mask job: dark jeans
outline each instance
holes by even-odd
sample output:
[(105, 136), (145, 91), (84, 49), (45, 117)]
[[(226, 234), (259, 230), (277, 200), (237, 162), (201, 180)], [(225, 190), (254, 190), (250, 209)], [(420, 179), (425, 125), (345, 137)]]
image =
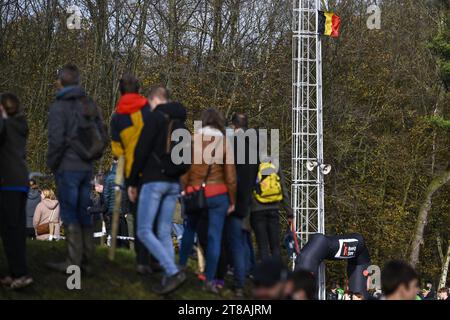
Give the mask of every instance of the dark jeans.
[(246, 276), (245, 246), (246, 242), (245, 232), (242, 228), (242, 219), (232, 216), (228, 216), (226, 220), (225, 231), (225, 235), (226, 247), (229, 253), (228, 255), (229, 261), (233, 268), (234, 272), (235, 288), (239, 289), (243, 289)]
[(255, 233), (259, 254), (261, 260), (265, 260), (271, 256), (273, 257), (280, 258), (280, 233), (279, 210), (270, 210), (264, 211), (252, 212), (251, 219), (251, 224), (253, 229)]
[(3, 244), (4, 250), (8, 263), (10, 276), (16, 278), (24, 276), (28, 274), (26, 259), (26, 215), (25, 211), (27, 196), (27, 194), (23, 192), (5, 191), (0, 191), (0, 234)]
[(74, 225), (88, 226), (89, 227), (93, 225), (93, 220), (87, 209), (90, 205), (91, 201), (90, 199), (92, 171), (62, 171), (55, 174), (58, 194), (58, 198), (60, 205), (60, 212), (62, 221), (65, 226)]
[(247, 231), (244, 230), (245, 244), (244, 242), (245, 259), (246, 275), (248, 276), (252, 274), (253, 272), (254, 267), (256, 263), (255, 255), (252, 240), (251, 233)]
[[(205, 256), (206, 260), (206, 266), (205, 275), (208, 282), (213, 281), (216, 275), (221, 250), (222, 234), (229, 204), (229, 199), (227, 194), (225, 194), (213, 197), (207, 199), (208, 213), (208, 226), (207, 247)], [(180, 256), (180, 266), (186, 266), (188, 258), (191, 252), (194, 242), (195, 234), (197, 230), (197, 225), (200, 220), (200, 215), (191, 215), (187, 217), (186, 225), (181, 245)]]
[[(224, 280), (228, 269), (229, 264), (233, 267), (234, 283), (235, 289), (240, 289), (244, 288), (246, 276), (251, 274), (255, 263), (255, 260), (253, 248), (251, 241), (251, 234), (243, 229), (242, 228), (242, 219), (234, 217), (227, 217), (223, 234), (221, 251), (216, 278), (220, 280)], [(202, 230), (198, 233), (201, 246), (206, 247), (202, 242), (203, 242), (201, 234), (207, 231)], [(201, 225), (202, 221), (198, 224)]]
[(34, 239), (36, 236), (35, 229), (33, 228), (26, 228), (26, 236), (27, 238)]
[[(216, 275), (217, 280), (224, 280), (228, 270), (229, 261), (228, 256), (228, 251), (226, 246), (225, 235), (223, 231), (221, 244), (220, 255)], [(207, 248), (208, 228), (208, 220), (207, 215), (203, 215), (205, 216), (201, 216), (197, 224), (197, 231), (196, 229), (198, 239), (198, 243), (205, 253)]]

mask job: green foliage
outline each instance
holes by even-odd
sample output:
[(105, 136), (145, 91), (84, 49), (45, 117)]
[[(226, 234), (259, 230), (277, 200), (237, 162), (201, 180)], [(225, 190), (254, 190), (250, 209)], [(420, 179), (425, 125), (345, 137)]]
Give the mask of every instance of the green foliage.
[(447, 120), (439, 116), (430, 116), (432, 117), (427, 117), (426, 120), (429, 123), (433, 126), (444, 130), (450, 130), (450, 120)]
[(428, 46), (437, 56), (442, 79), (448, 91), (450, 87), (450, 10), (447, 10), (445, 13), (441, 23), (440, 29), (437, 35), (433, 39)]
[[(437, 17), (439, 12), (425, 10), (414, 2), (401, 1), (382, 3), (383, 18), (381, 30), (371, 31), (366, 29), (364, 14), (354, 15), (359, 10), (356, 5), (348, 7), (338, 6), (335, 11), (341, 16), (343, 33), (339, 40), (325, 40), (323, 51), (324, 60), (325, 142), (325, 157), (333, 166), (333, 174), (326, 178), (326, 228), (328, 234), (358, 232), (365, 236), (374, 264), (382, 266), (387, 260), (395, 258), (407, 260), (420, 206), (423, 202), (424, 192), (436, 173), (447, 168), (450, 157), (450, 137), (446, 131), (432, 129), (445, 127), (450, 114), (449, 102), (442, 93), (442, 80), (436, 72), (436, 61), (425, 44), (435, 37), (440, 26), (429, 24), (430, 16)], [(439, 278), (441, 263), (436, 246), (436, 234), (447, 240), (450, 236), (450, 225), (445, 225), (448, 221), (448, 204), (450, 197), (450, 185), (442, 188), (433, 199), (429, 223), (426, 227), (419, 268), (424, 278), (435, 279)], [(345, 266), (338, 263), (329, 263), (329, 279), (343, 281), (342, 276)], [(440, 117), (433, 117), (437, 107)]]

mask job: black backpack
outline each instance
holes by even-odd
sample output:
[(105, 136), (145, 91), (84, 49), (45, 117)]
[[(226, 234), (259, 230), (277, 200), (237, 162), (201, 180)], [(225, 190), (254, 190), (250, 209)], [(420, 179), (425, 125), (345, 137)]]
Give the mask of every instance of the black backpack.
[[(176, 130), (181, 129), (188, 130), (184, 122), (178, 119), (172, 119), (166, 114), (162, 112), (158, 112), (163, 116), (166, 121), (166, 129), (165, 149), (163, 155), (158, 155), (153, 152), (153, 156), (161, 167), (161, 172), (166, 176), (172, 178), (177, 178), (181, 176), (187, 172), (190, 168), (190, 164), (180, 163), (182, 164), (176, 164), (171, 160), (172, 152), (175, 147), (187, 142), (177, 141), (171, 141), (172, 133)], [(183, 154), (180, 155), (183, 156)]]
[(92, 161), (100, 159), (108, 145), (108, 136), (105, 128), (101, 120), (101, 117), (98, 109), (94, 101), (86, 97), (84, 97), (76, 101), (78, 105), (72, 107), (72, 125), (67, 138), (68, 146), (74, 150), (80, 158), (86, 161)]

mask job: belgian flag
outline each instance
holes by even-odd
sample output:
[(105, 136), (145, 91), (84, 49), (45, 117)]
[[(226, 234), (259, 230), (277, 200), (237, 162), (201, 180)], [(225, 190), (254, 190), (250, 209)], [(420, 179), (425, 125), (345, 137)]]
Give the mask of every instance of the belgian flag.
[(335, 38), (339, 37), (340, 25), (340, 17), (335, 14), (331, 12), (329, 12), (319, 11), (319, 19), (318, 32), (323, 35), (330, 36)]

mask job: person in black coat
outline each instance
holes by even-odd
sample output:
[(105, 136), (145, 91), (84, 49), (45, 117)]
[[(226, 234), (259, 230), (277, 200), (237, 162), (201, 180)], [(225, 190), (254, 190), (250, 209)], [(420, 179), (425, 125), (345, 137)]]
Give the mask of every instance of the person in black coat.
[(251, 218), (251, 224), (254, 231), (259, 254), (259, 261), (263, 261), (271, 256), (280, 258), (281, 254), (280, 235), (281, 231), (280, 218), (280, 208), (283, 207), (290, 225), (294, 217), (290, 203), (290, 199), (288, 191), (287, 180), (280, 165), (278, 168), (278, 174), (280, 178), (283, 196), (283, 200), (279, 202), (269, 203), (260, 203), (252, 193)]
[[(252, 195), (258, 168), (258, 155), (257, 151), (258, 143), (256, 130), (248, 130), (248, 119), (246, 115), (241, 113), (237, 113), (232, 116), (231, 127), (232, 131), (228, 138), (233, 141), (234, 153), (234, 161), (236, 169), (237, 185), (235, 210), (226, 219), (223, 238), (224, 244), (220, 261), (221, 264), (232, 264), (234, 271), (234, 286), (236, 297), (242, 297), (247, 272), (250, 268), (247, 261), (246, 256), (247, 247), (252, 244), (248, 242), (248, 235), (244, 225), (244, 221), (250, 214)], [(222, 266), (221, 270), (227, 270)]]
[(26, 164), (26, 143), (28, 135), (28, 128), (26, 119), (22, 112), (19, 99), (14, 94), (6, 93), (1, 96), (0, 101), (0, 234), (8, 262), (9, 270), (9, 275), (0, 279), (0, 283), (13, 289), (17, 289), (25, 287), (31, 284), (33, 280), (28, 274), (26, 258), (26, 204), (28, 188), (28, 170)]
[[(103, 223), (104, 217), (106, 213), (106, 207), (104, 198), (103, 175), (97, 175), (92, 183), (92, 189), (90, 197), (90, 204), (87, 209), (88, 213), (92, 216), (94, 228), (94, 234), (103, 232)], [(102, 244), (102, 238), (96, 240), (96, 244)]]

